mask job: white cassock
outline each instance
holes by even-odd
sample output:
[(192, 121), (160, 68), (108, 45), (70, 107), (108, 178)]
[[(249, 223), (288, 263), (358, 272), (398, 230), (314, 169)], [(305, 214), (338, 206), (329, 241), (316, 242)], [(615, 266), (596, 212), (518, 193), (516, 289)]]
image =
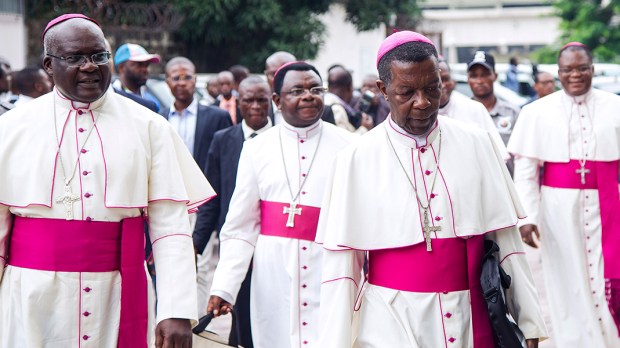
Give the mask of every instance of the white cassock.
[[(498, 244), (503, 268), (512, 276), (513, 284), (507, 292), (507, 306), (527, 338), (546, 337), (546, 331), (519, 235), (515, 227), (522, 211), (502, 159), (488, 133), (439, 115), (437, 124), (427, 137), (428, 145), (418, 146), (416, 141), (392, 121), (391, 117), (338, 155), (331, 179), (327, 186), (316, 241), (324, 244), (323, 283), (321, 290), (321, 320), (320, 339), (316, 347), (474, 347), (474, 335), (481, 335), (474, 328), (471, 302), (482, 297), (481, 292), (470, 292), (467, 279), (469, 258), (446, 264), (441, 257), (429, 262), (421, 261), (439, 255), (453, 259), (450, 255), (458, 251), (442, 246), (494, 239)], [(424, 205), (431, 196), (429, 215), (430, 225), (442, 227), (431, 235), (432, 251), (428, 252), (422, 231), (423, 213), (411, 184), (405, 176), (405, 171), (416, 186)], [(369, 255), (368, 283), (361, 289), (360, 271), (366, 250)], [(440, 167), (434, 189), (432, 183), (438, 155)], [(457, 290), (450, 290), (452, 281), (463, 282)], [(493, 340), (488, 331), (484, 340), (487, 347)], [(488, 323), (486, 308), (479, 318)], [(469, 283), (479, 287), (479, 278)], [(395, 151), (403, 166), (396, 159)]]
[(471, 99), (464, 95), (456, 91), (453, 91), (449, 101), (444, 107), (439, 109), (439, 114), (454, 119), (475, 125), (489, 133), (504, 160), (510, 159), (510, 156), (502, 139), (489, 113), (483, 104)]
[[(59, 219), (65, 222), (66, 208), (55, 199), (64, 194), (64, 177), (57, 154), (58, 146), (54, 123), (54, 104), (58, 138), (62, 138), (61, 157), (68, 177), (80, 154), (75, 176), (70, 184), (71, 191), (82, 198), (73, 204), (73, 220), (113, 222), (140, 216), (143, 208), (147, 209), (157, 275), (157, 314), (155, 319), (153, 290), (149, 287), (149, 341), (153, 344), (154, 324), (168, 318), (196, 319), (196, 291), (194, 258), (188, 212), (215, 194), (182, 142), (164, 118), (109, 89), (100, 99), (90, 104), (73, 103), (54, 91), (3, 115), (0, 119), (0, 257), (0, 346), (14, 348), (117, 347), (120, 309), (121, 279), (119, 271), (101, 272), (64, 272), (44, 271), (11, 266), (11, 255), (8, 255), (12, 216)], [(87, 136), (96, 119), (96, 125), (87, 141)]]
[[(214, 276), (211, 294), (217, 295), (234, 304), (239, 289), (252, 259), (251, 314), (252, 331), (254, 346), (258, 348), (282, 348), (311, 346), (316, 340), (319, 324), (318, 319), (322, 247), (314, 243), (314, 238), (325, 185), (337, 152), (350, 142), (352, 135), (344, 130), (319, 120), (316, 124), (303, 128), (292, 127), (284, 121), (244, 145), (240, 156), (236, 186), (221, 234), (220, 260)], [(291, 191), (294, 197), (299, 191), (298, 205), (302, 205), (301, 215), (294, 215), (295, 229), (313, 225), (303, 239), (292, 232), (288, 237), (281, 236), (288, 232), (286, 225), (288, 214), (283, 213), (284, 207), (288, 207), (292, 200)]]
[[(524, 106), (508, 145), (509, 151), (515, 155), (515, 185), (529, 217), (519, 225), (534, 224), (538, 226), (541, 237), (541, 254), (551, 317), (554, 339), (558, 347), (620, 347), (620, 339), (606, 303), (603, 254), (601, 213), (598, 189), (561, 188), (552, 182), (548, 185), (547, 180), (556, 180), (565, 176), (580, 181), (579, 160), (586, 159), (586, 169), (594, 162), (612, 162), (620, 160), (620, 97), (607, 92), (594, 89), (579, 97), (570, 97), (562, 90)], [(570, 162), (577, 164), (568, 173), (550, 172), (549, 164), (566, 164)], [(583, 177), (588, 185), (595, 183), (595, 175), (592, 171)], [(546, 174), (540, 185), (540, 169), (544, 165)], [(617, 175), (612, 180), (613, 189), (617, 189)]]

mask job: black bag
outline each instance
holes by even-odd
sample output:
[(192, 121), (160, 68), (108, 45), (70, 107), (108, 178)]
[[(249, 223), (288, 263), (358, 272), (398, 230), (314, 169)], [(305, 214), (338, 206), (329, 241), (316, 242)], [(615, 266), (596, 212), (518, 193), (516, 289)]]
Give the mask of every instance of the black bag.
[(481, 277), (480, 279), (483, 293), (487, 306), (490, 321), (494, 337), (495, 347), (500, 348), (522, 348), (526, 347), (525, 337), (513, 319), (508, 313), (505, 301), (504, 290), (509, 288), (511, 284), (511, 277), (505, 273), (499, 263), (497, 255), (500, 247), (493, 241), (489, 240), (485, 240), (484, 248), (485, 252), (483, 259)]
[(213, 312), (211, 312), (199, 319), (197, 326), (192, 329), (193, 333), (193, 348), (223, 348), (228, 347), (243, 348), (239, 345), (240, 337), (237, 325), (237, 319), (233, 310), (231, 313), (232, 317), (232, 322), (231, 331), (228, 340), (205, 330), (208, 325), (214, 317)]

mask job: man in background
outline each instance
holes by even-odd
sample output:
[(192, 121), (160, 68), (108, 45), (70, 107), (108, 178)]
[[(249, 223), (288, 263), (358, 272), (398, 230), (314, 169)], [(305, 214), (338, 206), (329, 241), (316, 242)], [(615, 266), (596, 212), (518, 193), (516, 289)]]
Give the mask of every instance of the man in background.
[(113, 85), (115, 88), (141, 97), (154, 102), (157, 107), (157, 112), (161, 108), (159, 100), (147, 90), (146, 85), (149, 75), (149, 66), (153, 63), (159, 63), (161, 59), (158, 54), (150, 54), (141, 45), (127, 43), (120, 46), (116, 51), (114, 58), (115, 65), (119, 78)]
[(19, 92), (18, 98), (13, 105), (17, 106), (21, 105), (52, 91), (53, 85), (47, 73), (41, 67), (27, 67), (14, 73), (14, 79), (13, 83)]

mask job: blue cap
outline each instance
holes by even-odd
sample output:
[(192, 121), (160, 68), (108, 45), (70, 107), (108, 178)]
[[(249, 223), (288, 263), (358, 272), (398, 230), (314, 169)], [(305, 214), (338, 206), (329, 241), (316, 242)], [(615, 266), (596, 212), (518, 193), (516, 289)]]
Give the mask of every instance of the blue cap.
[(128, 43), (124, 44), (117, 49), (114, 58), (115, 67), (116, 66), (127, 61), (142, 62), (159, 63), (161, 59), (158, 54), (149, 54), (142, 46), (135, 44)]

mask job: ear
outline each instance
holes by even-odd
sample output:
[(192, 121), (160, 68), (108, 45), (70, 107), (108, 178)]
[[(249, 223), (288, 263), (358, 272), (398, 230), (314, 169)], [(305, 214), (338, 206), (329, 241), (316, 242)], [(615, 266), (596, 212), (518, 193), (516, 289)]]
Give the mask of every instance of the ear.
[(53, 71), (51, 66), (52, 62), (52, 58), (48, 56), (46, 56), (43, 60), (43, 67), (47, 74), (53, 79)]
[(281, 97), (274, 92), (272, 95), (272, 99), (278, 109), (280, 108), (280, 105)]
[(383, 96), (386, 101), (389, 101), (386, 88), (388, 88), (387, 87), (382, 80), (378, 80), (377, 79), (376, 84)]

